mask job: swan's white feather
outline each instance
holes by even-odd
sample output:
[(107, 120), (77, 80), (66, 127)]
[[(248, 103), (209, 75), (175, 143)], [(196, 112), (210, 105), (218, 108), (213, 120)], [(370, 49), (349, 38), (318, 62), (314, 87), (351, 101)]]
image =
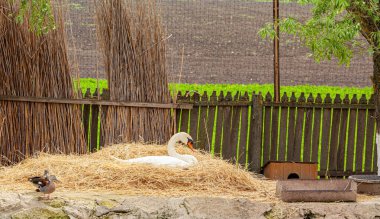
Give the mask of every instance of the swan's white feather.
[(174, 167), (187, 168), (193, 165), (195, 163), (189, 163), (174, 157), (168, 156), (149, 156), (136, 158), (125, 160), (120, 159), (112, 156), (117, 161), (125, 163), (146, 164), (157, 166), (163, 166)]

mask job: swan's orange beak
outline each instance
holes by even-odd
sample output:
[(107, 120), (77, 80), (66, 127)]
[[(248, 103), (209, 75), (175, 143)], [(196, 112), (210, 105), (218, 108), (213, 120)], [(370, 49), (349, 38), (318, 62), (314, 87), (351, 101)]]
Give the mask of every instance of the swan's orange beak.
[(195, 151), (193, 147), (193, 142), (192, 141), (188, 141), (187, 144), (188, 147), (194, 152)]

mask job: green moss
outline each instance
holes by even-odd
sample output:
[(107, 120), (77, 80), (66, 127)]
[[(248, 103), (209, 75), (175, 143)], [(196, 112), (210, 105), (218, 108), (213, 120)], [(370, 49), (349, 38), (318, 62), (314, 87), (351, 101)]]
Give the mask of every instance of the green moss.
[(114, 206), (118, 205), (118, 203), (114, 201), (110, 200), (103, 200), (99, 201), (98, 205), (106, 207), (110, 209), (111, 208), (116, 207)]
[(42, 219), (68, 219), (70, 218), (68, 215), (61, 211), (52, 211), (47, 209), (41, 208), (34, 208), (32, 209), (31, 209), (14, 214), (11, 218), (14, 219), (33, 219), (37, 218)]
[(54, 208), (60, 208), (66, 205), (66, 202), (64, 200), (60, 199), (54, 199), (50, 201), (51, 202), (44, 203)]

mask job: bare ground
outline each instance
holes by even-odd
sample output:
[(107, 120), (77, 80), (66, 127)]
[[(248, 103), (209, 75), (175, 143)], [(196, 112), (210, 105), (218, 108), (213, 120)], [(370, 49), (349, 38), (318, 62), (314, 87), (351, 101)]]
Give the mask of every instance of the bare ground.
[[(272, 42), (260, 39), (257, 32), (266, 22), (270, 22), (272, 18), (272, 3), (237, 0), (194, 0), (190, 1), (170, 0), (158, 0), (164, 23), (169, 37), (167, 41), (167, 68), (170, 81), (189, 83), (273, 83), (273, 49)], [(340, 66), (334, 61), (327, 61), (317, 65), (308, 55), (309, 51), (295, 38), (282, 35), (280, 52), (281, 58), (280, 64), (281, 76), (281, 83), (285, 85), (308, 84), (350, 86), (367, 86), (371, 84), (369, 77), (372, 73), (372, 60), (366, 53), (357, 53), (349, 68)], [(96, 68), (101, 78), (105, 76), (101, 65), (100, 56), (95, 52), (100, 46), (96, 46), (94, 18), (94, 7), (91, 0), (71, 0), (70, 10), (70, 17), (73, 31), (69, 32), (70, 52), (72, 58), (75, 50), (72, 42), (76, 43), (76, 53), (81, 77), (96, 77)], [(280, 4), (280, 16), (295, 16), (303, 20), (308, 16), (310, 8), (302, 7), (292, 3)]]

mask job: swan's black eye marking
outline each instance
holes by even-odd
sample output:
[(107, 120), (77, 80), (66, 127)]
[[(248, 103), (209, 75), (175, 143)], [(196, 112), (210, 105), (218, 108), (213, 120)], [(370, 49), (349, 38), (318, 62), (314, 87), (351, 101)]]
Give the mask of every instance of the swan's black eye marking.
[(191, 142), (189, 143), (193, 143), (193, 140), (192, 139), (187, 137), (188, 141), (188, 143)]

